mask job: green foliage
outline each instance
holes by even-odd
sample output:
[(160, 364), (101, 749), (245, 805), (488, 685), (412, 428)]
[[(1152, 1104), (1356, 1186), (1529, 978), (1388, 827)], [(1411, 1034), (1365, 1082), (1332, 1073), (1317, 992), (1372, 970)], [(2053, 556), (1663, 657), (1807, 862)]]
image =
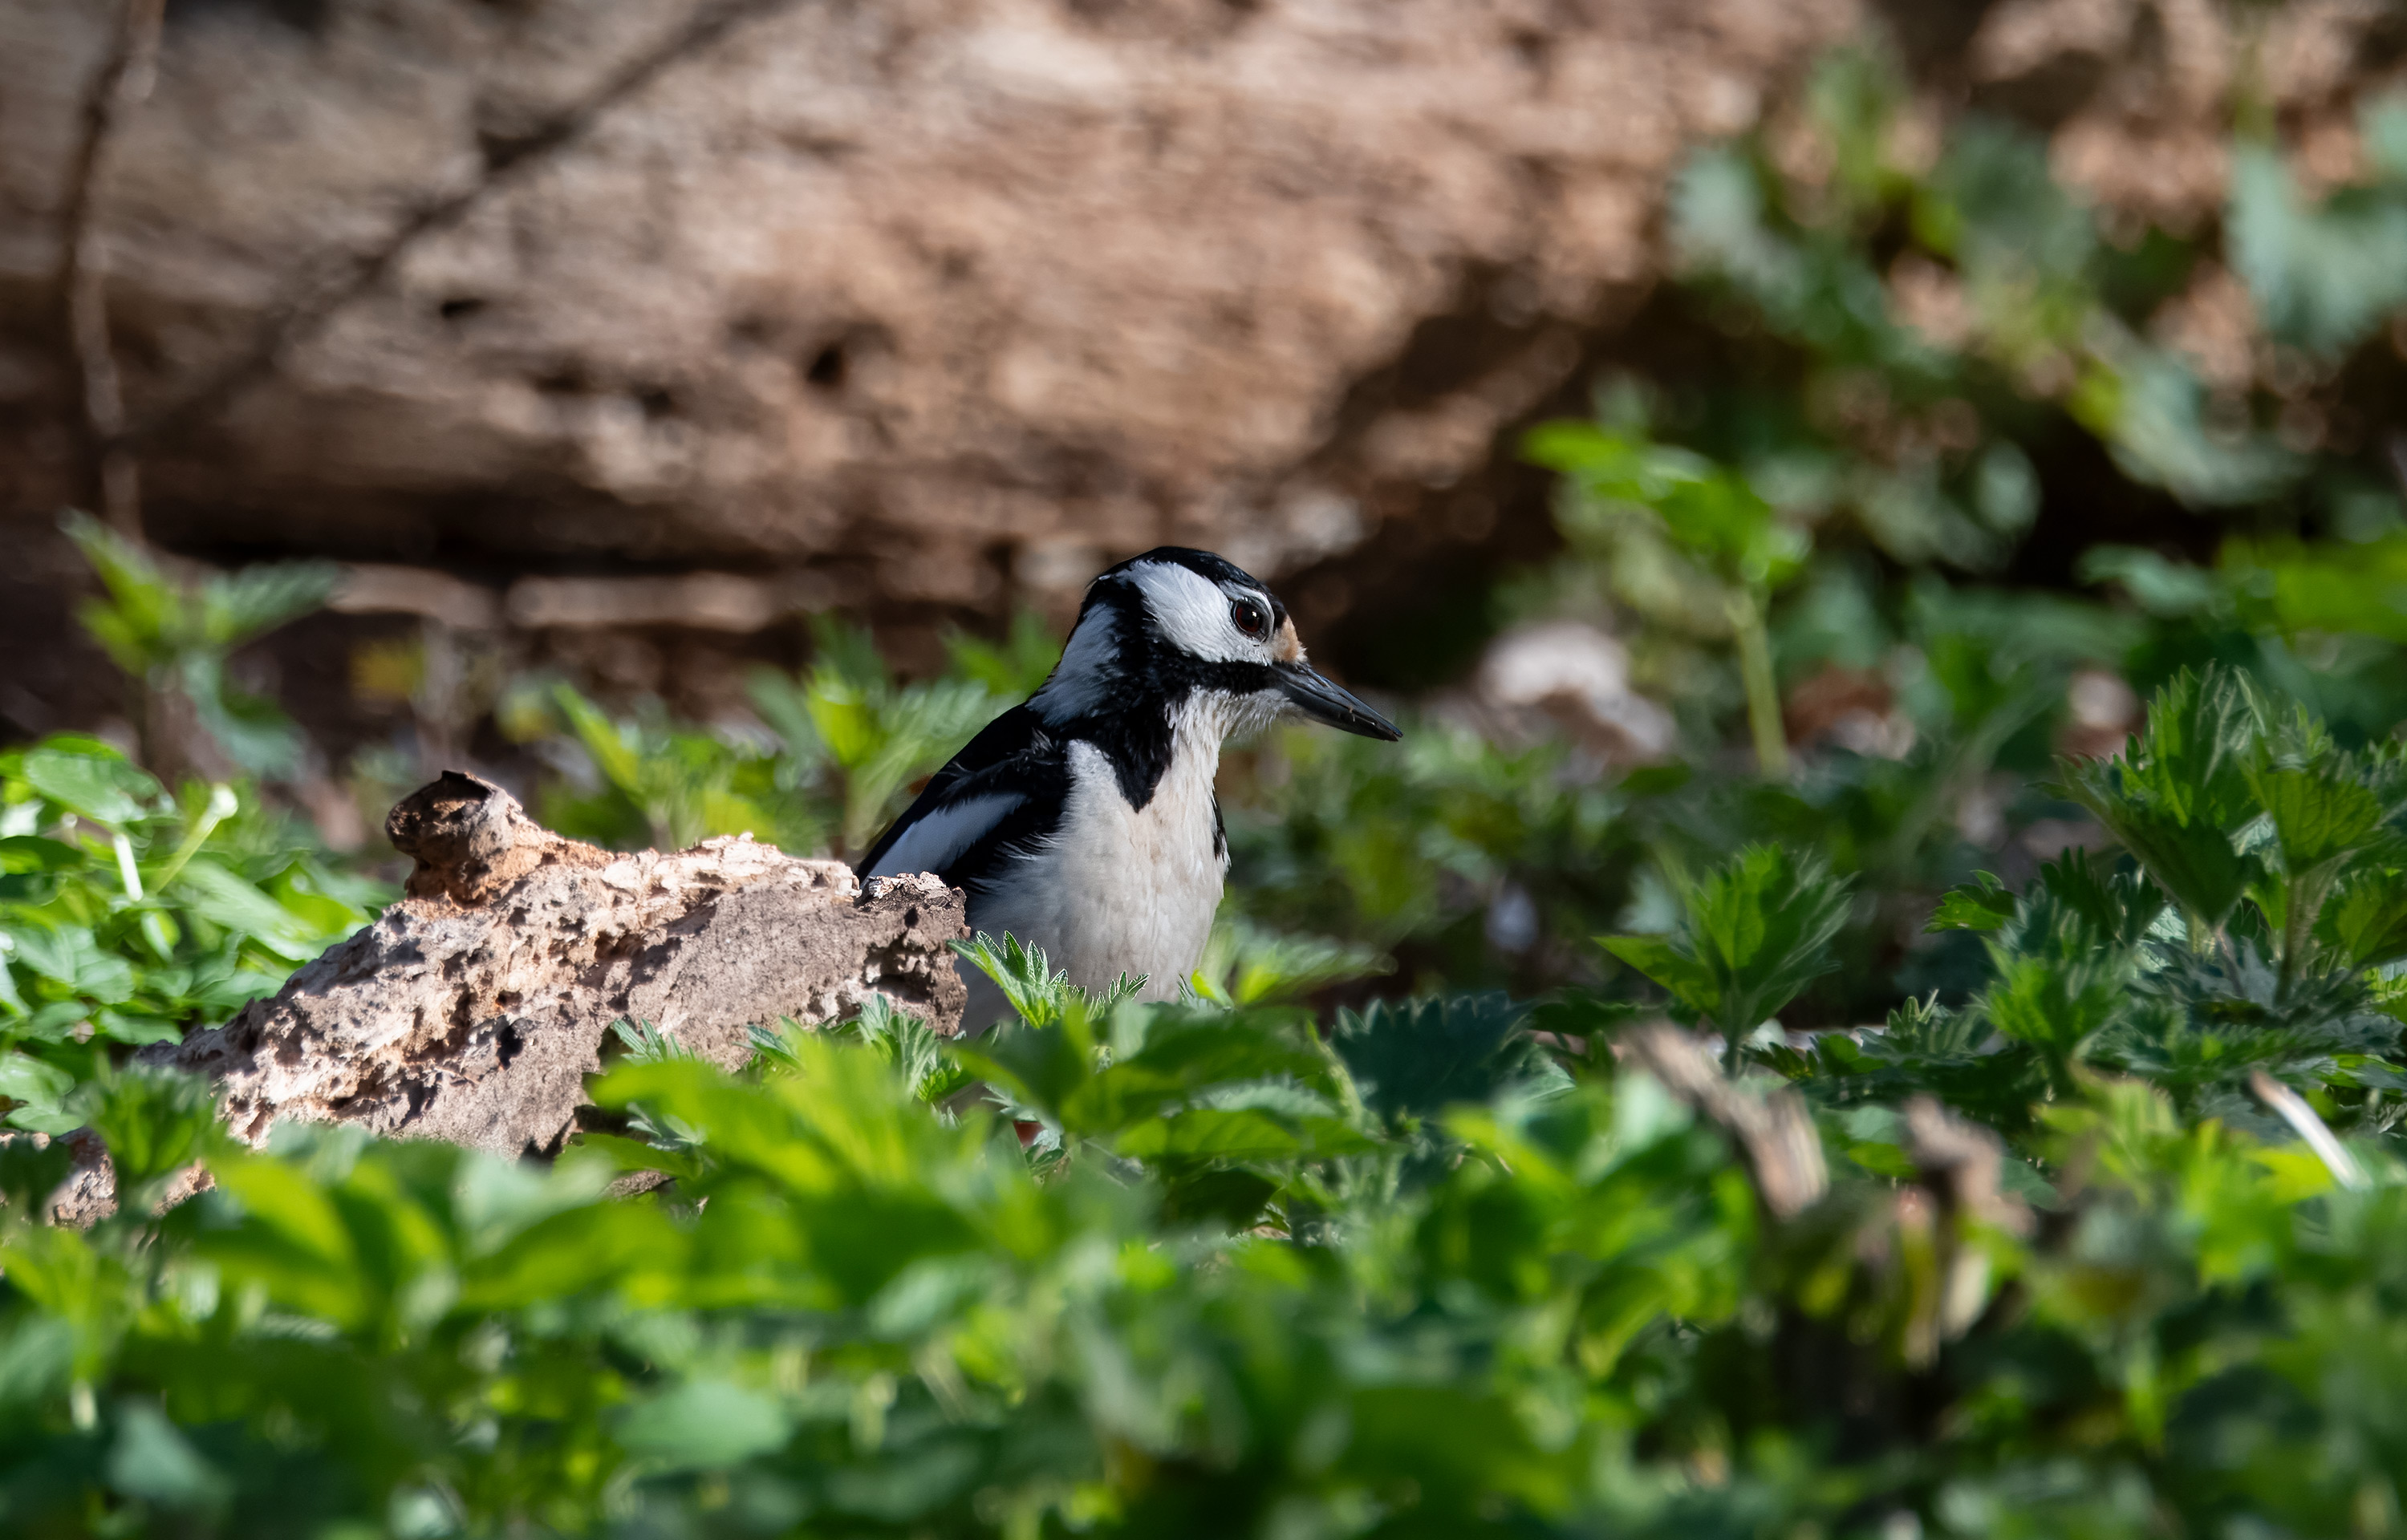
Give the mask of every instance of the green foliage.
[[(35, 1223), (27, 1209), (65, 1170), (56, 1151), (0, 1150), (0, 1519), (17, 1534), (746, 1534), (2000, 1533), (2348, 1533), (2398, 1467), (2400, 1393), (2387, 1332), (2401, 1268), (2399, 1034), (2360, 959), (2406, 900), (2387, 753), (2344, 752), (2286, 702), (2211, 673), (2163, 690), (2116, 783), (2203, 827), (2232, 825), (2272, 878), (2239, 897), (2212, 945), (2193, 946), (2148, 855), (2058, 860), (2017, 893), (1987, 877), (1950, 900), (1988, 946), (1986, 984), (1961, 1008), (1913, 1001), (1882, 1028), (1745, 1051), (1804, 1096), (1834, 1178), (1826, 1197), (1785, 1221), (1751, 1197), (1747, 1166), (1717, 1126), (1606, 1050), (1627, 1014), (1591, 998), (1531, 1010), (1493, 993), (1377, 1004), (1317, 1027), (1303, 1010), (1090, 996), (1011, 937), (964, 945), (1018, 1017), (976, 1043), (947, 1042), (879, 1000), (842, 1028), (761, 1030), (754, 1072), (732, 1079), (636, 1023), (591, 1097), (633, 1135), (585, 1134), (548, 1170), (434, 1145), (285, 1127), (258, 1153), (219, 1133), (201, 1086), (157, 1074), (112, 1076), (80, 1094), (136, 1194), (199, 1159), (215, 1187), (162, 1215), (135, 1201), (86, 1235)], [(1677, 937), (1641, 950), (1700, 1020), (1744, 1031), (1828, 965), (1845, 886), (1816, 860), (1756, 845), (1694, 883)], [(2349, 1185), (2242, 1088), (2263, 1069), (2291, 1082), (2345, 1143)], [(2324, 908), (2302, 930), (2267, 910), (2317, 891)], [(605, 1187), (645, 1171), (672, 1184), (623, 1199)]]
[(496, 713), (507, 736), (530, 744), (567, 773), (544, 782), (537, 810), (548, 826), (613, 848), (684, 848), (704, 838), (748, 833), (792, 851), (858, 855), (900, 810), (910, 791), (992, 717), (1034, 690), (1058, 657), (1060, 645), (1033, 616), (1022, 615), (1001, 644), (956, 634), (947, 642), (954, 671), (943, 678), (898, 684), (865, 630), (823, 616), (815, 626), (817, 659), (800, 677), (761, 667), (748, 677), (746, 694), (765, 730), (704, 729), (677, 724), (654, 702), (639, 702), (631, 716), (613, 716), (565, 683), (529, 677), (512, 687)]
[(170, 575), (148, 551), (125, 541), (86, 516), (70, 514), (64, 526), (103, 583), (107, 597), (89, 600), (78, 609), (81, 623), (131, 681), (151, 695), (173, 691), (189, 700), (201, 727), (233, 764), (253, 774), (290, 773), (298, 764), (303, 743), (298, 728), (272, 702), (239, 688), (228, 673), (229, 657), (237, 647), (321, 605), (334, 586), (337, 570), (323, 562), (255, 566), (187, 583)]
[(1798, 575), (1812, 542), (1802, 530), (1782, 520), (1745, 476), (1688, 451), (1653, 445), (1640, 435), (1583, 424), (1555, 423), (1533, 431), (1524, 448), (1530, 459), (1564, 475), (1566, 531), (1604, 548), (1602, 558), (1626, 558), (1618, 547), (1646, 538), (1629, 527), (1628, 514), (1654, 515), (1645, 527), (1683, 561), (1685, 586), (1716, 589), (1722, 618), (1738, 652), (1759, 768), (1768, 774), (1786, 773), (1787, 757), (1764, 621), (1771, 594)]
[(827, 804), (840, 854), (863, 852), (898, 809), (902, 791), (941, 766), (980, 728), (1039, 684), (1058, 652), (1032, 622), (1021, 620), (1004, 647), (990, 647), (961, 637), (951, 644), (958, 675), (906, 685), (897, 685), (867, 631), (824, 621), (816, 629), (819, 659), (800, 681), (766, 669), (753, 673), (748, 689), (752, 703), (781, 739), (790, 778)]
[[(2267, 144), (2241, 141), (2220, 237), (2109, 219), (2053, 182), (2036, 134), (1971, 116), (1929, 145), (1894, 63), (1869, 47), (1823, 61), (1781, 131), (1701, 150), (1677, 179), (1669, 230), (1686, 274), (1661, 304), (1692, 363), (1605, 383), (1591, 421), (1541, 427), (1527, 449), (1558, 476), (1562, 558), (1506, 582), (1494, 613), (1610, 629), (1680, 730), (1663, 763), (1441, 699), (1419, 704), (1401, 746), (1299, 731), (1232, 756), (1228, 913), (1176, 1005), (1083, 991), (1013, 937), (964, 945), (1017, 1019), (960, 1042), (873, 996), (838, 1029), (756, 1028), (754, 1070), (729, 1078), (647, 1024), (620, 1024), (588, 1131), (548, 1167), (320, 1130), (281, 1129), (265, 1153), (230, 1146), (193, 1085), (122, 1065), (133, 1046), (223, 1015), (363, 915), (369, 897), (278, 837), (246, 796), (194, 786), (177, 798), (100, 744), (62, 739), (0, 759), (0, 1109), (15, 1128), (98, 1132), (130, 1201), (83, 1236), (34, 1222), (72, 1152), (0, 1142), (0, 1533), (44, 1535), (1559, 1534), (2377, 1534), (2396, 1530), (2407, 1458), (2407, 525), (2380, 457), (2340, 450), (2338, 382), (2397, 308), (2407, 115), (2371, 104), (2364, 178), (2310, 199)], [(1000, 643), (951, 637), (945, 677), (902, 683), (859, 632), (822, 618), (808, 671), (751, 680), (762, 732), (605, 713), (551, 679), (520, 681), (504, 715), (556, 771), (540, 806), (556, 826), (618, 845), (749, 830), (794, 847), (858, 852), (920, 779), (1051, 665), (1055, 643), (1026, 615)], [(143, 677), (200, 694), (245, 629), (103, 543), (114, 609), (94, 629)], [(2248, 379), (2204, 378), (2158, 322), (2224, 260), (2255, 301)], [(1724, 1039), (1732, 1082), (1674, 1095), (1615, 1053), (1631, 1023), (1668, 1015)], [(1802, 1099), (1830, 1190), (1793, 1218), (1756, 1195), (1768, 1094)], [(288, 601), (230, 583), (219, 608), (265, 624)], [(162, 1215), (150, 1205), (197, 1160), (215, 1188)], [(2078, 545), (2128, 506), (2148, 548)], [(2118, 679), (2152, 697), (2127, 719), (2083, 702)], [(2006, 586), (2061, 567), (2092, 595)]]
[(2015, 898), (1992, 872), (1977, 872), (1973, 882), (1958, 885), (1944, 894), (1926, 928), (1930, 931), (1952, 930), (1991, 931), (1996, 929), (2013, 917), (2015, 910)]
[(2407, 165), (2398, 158), (2402, 137), (2407, 137), (2407, 104), (2394, 96), (2371, 100), (2361, 108), (2359, 129), (2371, 152), (2372, 177), (2368, 183), (2337, 190), (2318, 206), (2302, 197), (2274, 145), (2248, 142), (2235, 147), (2227, 227), (2235, 268), (2246, 281), (2267, 331), (2275, 338), (2318, 355), (2337, 355), (2365, 339), (2387, 314), (2407, 301)]
[(1216, 925), (1191, 983), (1197, 994), (1218, 1004), (1239, 1006), (1294, 1002), (1327, 987), (1384, 973), (1390, 968), (1375, 948), (1324, 937), (1271, 931), (1237, 916), (1224, 915)]
[(225, 1019), (255, 996), (273, 992), (293, 968), (365, 922), (383, 897), (378, 884), (336, 869), (247, 793), (227, 785), (189, 784), (175, 798), (112, 747), (94, 740), (59, 735), (28, 748), (0, 752), (0, 1090), (7, 1126), (63, 1134), (85, 1122), (70, 1093), (129, 1047), (175, 1039), (191, 1027)]
[(1603, 943), (1613, 954), (1667, 989), (1694, 1020), (1716, 1027), (1729, 1044), (1734, 1064), (1743, 1038), (1778, 1012), (1813, 979), (1839, 966), (1830, 944), (1846, 918), (1847, 886), (1813, 855), (1801, 856), (1781, 847), (1760, 845), (1745, 848), (1682, 896), (1685, 922), (1677, 936), (1617, 936)]
[(771, 755), (705, 733), (677, 729), (660, 720), (615, 721), (567, 685), (553, 687), (556, 707), (602, 784), (590, 793), (554, 792), (542, 799), (545, 820), (563, 832), (607, 845), (647, 844), (658, 849), (685, 849), (705, 837), (748, 832), (806, 850), (818, 843), (821, 830), (808, 810), (778, 785), (778, 766)]

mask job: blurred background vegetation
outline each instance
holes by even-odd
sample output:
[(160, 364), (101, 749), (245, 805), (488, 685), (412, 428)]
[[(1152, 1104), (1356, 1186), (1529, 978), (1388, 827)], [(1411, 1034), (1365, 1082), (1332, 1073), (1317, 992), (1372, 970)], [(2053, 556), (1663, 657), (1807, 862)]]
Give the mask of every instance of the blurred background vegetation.
[[(2186, 667), (2228, 662), (2310, 705), (2346, 743), (2386, 738), (2407, 714), (2407, 430), (2397, 426), (2407, 285), (2407, 95), (2365, 94), (2344, 174), (2308, 184), (2276, 119), (2237, 77), (2223, 219), (2175, 229), (2092, 205), (2056, 179), (2045, 137), (1995, 112), (1938, 117), (1879, 28), (1821, 57), (1759, 129), (1691, 150), (1669, 189), (1663, 226), (1673, 276), (1569, 400), (1585, 409), (1514, 428), (1494, 453), (1543, 480), (1549, 524), (1526, 560), (1500, 560), (1470, 593), (1447, 572), (1418, 585), (1444, 602), (1335, 633), (1337, 664), (1394, 706), (1410, 729), (1400, 749), (1294, 731), (1232, 752), (1223, 774), (1235, 863), (1220, 959), (1290, 935), (1348, 961), (1334, 997), (1505, 985), (1523, 995), (1638, 988), (1588, 942), (1595, 934), (1665, 930), (1700, 867), (1750, 839), (1815, 845), (1856, 885), (1834, 972), (1784, 1018), (1799, 1028), (1861, 1024), (1912, 995), (1960, 1001), (1981, 975), (1972, 937), (1922, 933), (1941, 892), (1986, 869), (2016, 885), (2061, 851), (2112, 841), (2051, 779), (2053, 756), (2107, 753), (2141, 722), (2140, 700)], [(808, 618), (799, 669), (729, 659), (706, 721), (593, 670), (533, 659), (509, 634), (439, 618), (312, 630), (354, 577), (333, 562), (207, 571), (73, 514), (64, 522), (97, 581), (78, 621), (124, 675), (124, 702), (92, 713), (132, 762), (104, 770), (112, 817), (72, 800), (89, 866), (135, 851), (98, 941), (139, 970), (169, 962), (137, 889), (253, 872), (247, 891), (293, 909), (295, 883), (360, 918), (398, 873), (377, 831), (384, 808), (435, 769), (463, 762), (508, 784), (553, 827), (623, 849), (746, 831), (796, 852), (856, 855), (936, 764), (1051, 666), (1062, 615), (1023, 610), (999, 633), (952, 626), (937, 670), (898, 675), (873, 632), (834, 607)], [(64, 848), (11, 847), (12, 914), (96, 925), (91, 896), (27, 908)], [(281, 638), (305, 637), (313, 685), (288, 711), (254, 686)], [(144, 995), (143, 1018), (188, 1025), (223, 1010), (224, 982)], [(78, 990), (74, 969), (38, 970), (38, 940), (12, 954), (19, 996)], [(62, 739), (20, 752), (22, 765), (103, 764), (93, 742)], [(271, 825), (298, 862), (261, 876)], [(258, 905), (252, 962), (282, 954)], [(18, 838), (38, 780), (11, 779)]]
[[(1345, 539), (1232, 551), (1293, 597), (1315, 652), (1404, 723), (1398, 746), (1300, 729), (1232, 749), (1223, 766), (1233, 880), (1191, 1003), (1151, 1010), (1082, 999), (1017, 952), (989, 955), (1026, 1024), (951, 1050), (887, 1010), (828, 1033), (765, 1032), (748, 1081), (713, 1075), (634, 1023), (594, 1094), (629, 1132), (588, 1137), (548, 1169), (307, 1129), (263, 1154), (226, 1146), (197, 1087), (127, 1067), (138, 1049), (221, 1020), (392, 901), (401, 871), (376, 830), (393, 798), (453, 763), (491, 774), (554, 828), (624, 849), (736, 833), (847, 858), (976, 728), (1043, 678), (1083, 577), (1166, 531), (1143, 520), (1072, 549), (1014, 526), (991, 533), (1016, 586), (900, 604), (885, 579), (767, 591), (739, 575), (442, 570), (366, 560), (331, 506), (309, 541), (197, 537), (190, 494), (38, 516), (74, 554), (73, 615), (8, 662), (0, 766), (0, 1120), (20, 1133), (101, 1132), (132, 1203), (87, 1236), (29, 1223), (68, 1146), (0, 1145), (0, 1512), (62, 1533), (1443, 1533), (2385, 1535), (2402, 1533), (2401, 1021), (2407, 1010), (2407, 34), (2374, 7), (2160, 5), (1921, 7), (1845, 16), (1716, 133), (1683, 133), (1654, 204), (1652, 287), (1556, 334), (1514, 309), (1515, 274), (1484, 273), (1350, 387), (1332, 433), (1420, 485), (1406, 509), (1315, 503)], [(861, 389), (882, 346), (869, 332), (803, 349), (813, 390)], [(1457, 385), (1529, 343), (1557, 373), (1471, 411)], [(1645, 1048), (1659, 1014), (1717, 1035), (1730, 1081)], [(224, 1190), (156, 1217), (145, 1206), (193, 1157)], [(80, 647), (110, 671), (80, 694), (34, 687)], [(605, 1196), (622, 1168), (674, 1174), (669, 1199)], [(1009, 1115), (928, 1113), (974, 1077)], [(2284, 85), (2338, 53), (2311, 111)], [(1795, 1116), (1785, 1156), (1745, 1109)], [(1536, 27), (1513, 46), (1534, 72), (1559, 40)], [(1113, 484), (1090, 444), (1065, 480)]]

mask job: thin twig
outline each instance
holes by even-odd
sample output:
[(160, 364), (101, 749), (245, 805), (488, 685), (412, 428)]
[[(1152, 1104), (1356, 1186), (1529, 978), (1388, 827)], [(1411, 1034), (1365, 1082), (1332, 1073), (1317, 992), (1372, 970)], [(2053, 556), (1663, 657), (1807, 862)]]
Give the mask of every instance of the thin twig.
[(2287, 1123), (2322, 1162), (2341, 1187), (2359, 1190), (2369, 1184), (2364, 1170), (2307, 1102), (2294, 1089), (2273, 1079), (2261, 1067), (2251, 1070), (2250, 1086), (2257, 1096)]
[(148, 442), (222, 407), (273, 372), (286, 349), (312, 335), (342, 309), (377, 288), (404, 258), (425, 239), (454, 228), (491, 196), (534, 168), (585, 138), (605, 114), (675, 65), (716, 42), (740, 24), (784, 8), (795, 0), (720, 0), (704, 6), (679, 28), (616, 70), (590, 93), (520, 134), (485, 136), (481, 174), (469, 185), (423, 202), (371, 251), (322, 253), (304, 262), (297, 276), (280, 287), (286, 297), (265, 313), (245, 348), (193, 386), (122, 431), (118, 442), (129, 445)]
[(121, 388), (112, 347), (96, 219), (113, 142), (126, 116), (148, 96), (153, 81), (164, 0), (126, 0), (108, 52), (92, 79), (83, 102), (83, 129), (67, 176), (56, 278), (62, 343), (91, 480), (105, 519), (121, 536), (141, 539), (138, 468), (126, 437)]

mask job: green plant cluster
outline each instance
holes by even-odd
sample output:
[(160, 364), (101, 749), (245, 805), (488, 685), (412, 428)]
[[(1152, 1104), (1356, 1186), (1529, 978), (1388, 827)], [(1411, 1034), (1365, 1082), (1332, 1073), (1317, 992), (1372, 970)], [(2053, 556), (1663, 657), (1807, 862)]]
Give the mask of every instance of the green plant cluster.
[[(2038, 137), (1978, 116), (1918, 136), (1899, 75), (1871, 48), (1816, 70), (1793, 120), (1691, 159), (1671, 210), (1683, 279), (1663, 302), (1702, 363), (1605, 382), (1587, 420), (1542, 426), (1525, 450), (1556, 477), (1560, 557), (1503, 585), (1494, 621), (1579, 620), (1614, 633), (1679, 732), (1655, 762), (1435, 698), (1406, 707), (1402, 745), (1297, 731), (1232, 759), (1224, 922), (1177, 1005), (1078, 992), (1010, 937), (970, 947), (1019, 1020), (969, 1044), (875, 1002), (844, 1031), (761, 1030), (752, 1071), (724, 1076), (645, 1023), (621, 1023), (587, 1132), (549, 1166), (288, 1126), (263, 1151), (231, 1143), (199, 1086), (134, 1063), (135, 1050), (221, 1020), (367, 917), (383, 896), (230, 782), (167, 788), (105, 743), (69, 737), (0, 754), (0, 1123), (27, 1136), (89, 1127), (111, 1152), (119, 1212), (81, 1234), (40, 1222), (71, 1149), (0, 1138), (0, 1534), (234, 1536), (1081, 1534), (2368, 1537), (2407, 1532), (2407, 518), (2351, 389), (2407, 291), (2407, 112), (2370, 101), (2360, 181), (2309, 198), (2244, 110), (2221, 229), (2168, 233), (2093, 210), (2051, 180)], [(1026, 618), (1002, 644), (955, 637), (940, 678), (900, 681), (862, 633), (822, 619), (807, 671), (750, 677), (751, 725), (702, 728), (534, 676), (496, 687), (499, 736), (532, 756), (543, 820), (606, 845), (672, 845), (746, 829), (796, 850), (857, 853), (924, 774), (1045, 674), (1058, 643)], [(314, 568), (191, 581), (77, 523), (108, 593), (85, 622), (127, 671), (154, 770), (202, 735), (235, 770), (295, 776), (309, 745), (235, 680), (235, 650), (327, 591)], [(2225, 270), (2255, 309), (2244, 376), (2210, 376), (2163, 319)], [(2154, 511), (2127, 533), (2048, 529), (2064, 509)], [(2129, 685), (2150, 699), (2103, 735), (2084, 701)], [(196, 1161), (211, 1190), (160, 1208)]]
[(1059, 655), (1059, 644), (1033, 615), (1021, 615), (1000, 644), (957, 631), (946, 640), (950, 668), (939, 678), (899, 683), (867, 630), (822, 617), (815, 627), (815, 660), (799, 677), (765, 667), (752, 671), (746, 693), (766, 733), (751, 739), (679, 726), (654, 708), (615, 719), (565, 682), (520, 681), (500, 712), (506, 731), (551, 748), (569, 774), (548, 784), (537, 810), (550, 827), (609, 847), (682, 849), (705, 837), (749, 832), (790, 849), (857, 856), (907, 800), (905, 795), (997, 714), (1034, 692)]
[[(591, 1095), (621, 1132), (586, 1134), (549, 1169), (339, 1130), (282, 1128), (264, 1152), (233, 1144), (193, 1082), (123, 1070), (82, 1094), (128, 1202), (88, 1234), (33, 1220), (65, 1150), (0, 1149), (0, 1522), (14, 1535), (1417, 1534), (2386, 1534), (2400, 1528), (2407, 1167), (2397, 1135), (2407, 889), (2407, 773), (2396, 750), (2345, 751), (2292, 705), (2222, 673), (2176, 681), (2126, 756), (2066, 770), (2137, 856), (2058, 861), (2018, 893), (1982, 880), (1951, 894), (1934, 921), (1985, 940), (1985, 983), (1961, 1009), (1911, 1002), (1882, 1027), (1793, 1047), (1762, 1021), (1833, 960), (1844, 883), (1779, 847), (1744, 849), (1702, 875), (1669, 936), (1612, 943), (1702, 1026), (1731, 1029), (1738, 1077), (1639, 1068), (1628, 1003), (1572, 995), (1531, 1010), (1492, 993), (1338, 1012), (1084, 994), (1009, 939), (967, 946), (1019, 1019), (970, 1044), (880, 1007), (847, 1031), (762, 1030), (754, 1071), (733, 1079), (635, 1024)], [(150, 1201), (194, 1159), (215, 1188), (161, 1214)], [(1802, 1143), (1760, 1137), (1787, 1101)]]
[[(1259, 917), (1386, 947), (1421, 985), (1596, 983), (1595, 933), (1667, 928), (1702, 864), (1750, 841), (1808, 848), (1857, 884), (1835, 969), (1796, 1006), (1817, 1025), (1874, 1020), (1902, 994), (1968, 991), (1977, 948), (1909, 940), (1938, 896), (1982, 869), (2011, 866), (2018, 882), (2092, 814), (2054, 784), (2054, 754), (2078, 744), (2077, 694), (2117, 679), (2144, 696), (2189, 669), (2233, 665), (2312, 707), (2346, 743), (2385, 739), (2407, 714), (2407, 522), (2365, 384), (2389, 379), (2403, 106), (2386, 97), (2364, 108), (2365, 179), (2310, 199), (2265, 136), (2242, 134), (2223, 226), (2172, 232), (2092, 207), (2051, 178), (2044, 138), (1994, 117), (1916, 125), (1906, 81), (1878, 47), (1834, 54), (1770, 129), (1693, 155), (1675, 184), (1670, 227), (1683, 278), (1657, 305), (1682, 346), (1602, 383), (1588, 419), (1544, 423), (1525, 438), (1527, 457), (1556, 474), (1560, 556), (1503, 584), (1497, 622), (1577, 618), (1618, 635), (1636, 686), (1673, 707), (1681, 732), (1667, 762), (1617, 776), (1560, 734), (1502, 743), (1437, 716), (1410, 719), (1405, 754), (1294, 737), (1278, 742), (1258, 777), (1276, 794), (1231, 808), (1242, 905)], [(2163, 319), (2220, 275), (2254, 302), (2245, 378), (2208, 378)], [(1846, 732), (1814, 713), (1816, 690), (1857, 703)]]
[(116, 748), (95, 740), (58, 735), (30, 748), (0, 752), (0, 1127), (63, 1134), (85, 1123), (72, 1092), (133, 1047), (177, 1040), (189, 1029), (223, 1021), (251, 998), (274, 992), (295, 968), (368, 921), (386, 896), (381, 884), (341, 868), (245, 790), (192, 782), (174, 797)]

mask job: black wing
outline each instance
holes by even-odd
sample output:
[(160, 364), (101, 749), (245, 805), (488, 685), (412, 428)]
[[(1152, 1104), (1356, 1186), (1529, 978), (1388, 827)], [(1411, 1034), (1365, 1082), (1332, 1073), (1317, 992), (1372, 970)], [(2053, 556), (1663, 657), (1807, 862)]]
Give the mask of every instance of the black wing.
[(933, 869), (949, 884), (976, 892), (985, 885), (983, 879), (1013, 851), (1053, 832), (1070, 788), (1065, 742), (1050, 734), (1035, 713), (1021, 705), (994, 719), (934, 775), (908, 809), (881, 835), (855, 868), (863, 878), (891, 869), (893, 860), (908, 860), (911, 870)]

